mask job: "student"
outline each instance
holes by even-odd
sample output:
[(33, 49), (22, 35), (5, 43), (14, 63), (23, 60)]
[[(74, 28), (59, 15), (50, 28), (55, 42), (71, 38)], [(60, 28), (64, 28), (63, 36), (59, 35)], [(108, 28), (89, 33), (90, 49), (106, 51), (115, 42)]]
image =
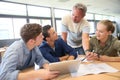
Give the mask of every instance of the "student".
[(45, 58), (46, 59), (50, 62), (57, 62), (67, 60), (72, 60), (76, 58), (77, 56), (77, 54), (74, 49), (67, 45), (66, 41), (65, 43), (61, 38), (58, 38), (57, 34), (53, 28), (54, 27), (49, 26), (51, 25), (47, 25), (43, 27), (43, 34), (45, 42), (44, 40), (43, 42), (40, 46), (39, 48), (42, 54)]
[[(34, 23), (32, 24), (25, 24), (22, 28), (20, 34), (22, 38), (21, 40), (17, 41), (15, 41), (12, 45), (11, 44), (8, 48), (3, 57), (2, 62), (0, 68), (0, 80), (28, 80), (43, 79), (41, 80), (51, 79), (57, 76), (58, 75), (58, 71), (54, 71), (50, 72), (48, 66), (48, 61), (44, 59), (38, 47), (37, 46), (42, 42), (43, 38), (42, 31), (42, 27), (38, 24), (34, 24)], [(23, 73), (21, 73), (21, 70), (23, 70), (29, 67), (30, 67), (34, 66), (34, 62), (40, 66), (38, 67), (42, 67), (46, 69), (42, 69), (35, 71), (36, 70), (28, 71), (27, 71)]]
[(114, 32), (115, 28), (113, 24), (110, 20), (101, 20), (97, 25), (96, 36), (91, 38), (90, 41), (90, 51), (94, 51), (95, 52), (90, 54), (93, 54), (87, 58), (90, 60), (91, 59), (97, 59), (103, 61), (120, 61), (120, 57), (118, 57), (120, 54), (120, 41), (111, 34)]
[(63, 17), (62, 20), (62, 26), (61, 28), (62, 32), (62, 36), (63, 40), (67, 42), (68, 44), (69, 45), (76, 50), (77, 53), (82, 54), (86, 54), (86, 53), (89, 48), (89, 36), (90, 26), (87, 20), (85, 19), (84, 18), (85, 14), (86, 16), (87, 8), (84, 4), (80, 3), (76, 3), (73, 7), (72, 11), (72, 15), (70, 15), (70, 14)]

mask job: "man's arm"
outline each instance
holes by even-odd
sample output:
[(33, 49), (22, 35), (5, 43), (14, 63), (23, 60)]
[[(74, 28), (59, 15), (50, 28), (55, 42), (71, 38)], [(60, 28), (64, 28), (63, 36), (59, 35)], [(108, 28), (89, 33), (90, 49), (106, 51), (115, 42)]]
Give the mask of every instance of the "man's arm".
[[(22, 71), (24, 72), (21, 71), (18, 75), (18, 76), (17, 80), (36, 80), (34, 79), (38, 77), (38, 74), (36, 74), (37, 72), (33, 70), (30, 71), (24, 71), (26, 72)], [(28, 78), (28, 76), (29, 76), (29, 77)]]
[(63, 40), (66, 42), (67, 42), (67, 32), (62, 32), (62, 36), (61, 34)]
[(51, 79), (58, 76), (59, 72), (57, 71), (52, 71), (50, 72), (49, 70), (45, 69), (41, 69), (39, 70), (32, 70), (20, 72), (18, 75), (18, 79), (16, 80), (34, 80), (39, 79), (46, 80)]
[(49, 61), (50, 62), (58, 62), (59, 61), (59, 57), (57, 57), (53, 56), (50, 52), (53, 52), (51, 51), (47, 48), (45, 47), (46, 48), (42, 47), (41, 47), (39, 48), (41, 52), (45, 59)]
[(67, 30), (67, 25), (62, 24), (61, 29), (62, 33), (61, 36), (64, 41), (67, 42), (67, 34), (68, 28)]
[(88, 50), (89, 48), (89, 34), (87, 33), (83, 33), (82, 36), (82, 43), (84, 50)]
[(69, 56), (70, 55), (66, 55), (58, 58), (60, 59), (58, 60), (62, 61), (67, 60)]
[(67, 60), (74, 60), (76, 58), (72, 55), (70, 55)]
[(77, 56), (77, 54), (73, 48), (66, 43), (63, 39), (59, 39), (59, 43), (61, 43), (61, 46), (59, 47), (62, 47), (64, 52), (68, 54), (69, 55), (67, 59), (68, 60), (72, 60), (76, 58)]

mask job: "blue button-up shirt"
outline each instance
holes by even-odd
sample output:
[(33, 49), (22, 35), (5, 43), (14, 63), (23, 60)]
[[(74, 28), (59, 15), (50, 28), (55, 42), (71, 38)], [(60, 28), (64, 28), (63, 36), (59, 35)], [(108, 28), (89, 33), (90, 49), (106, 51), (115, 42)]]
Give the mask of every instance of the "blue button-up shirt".
[(52, 49), (45, 40), (44, 42), (43, 40), (43, 42), (40, 46), (39, 48), (42, 54), (45, 58), (46, 59), (50, 62), (59, 62), (59, 60), (60, 62), (59, 57), (65, 56), (67, 54), (74, 56), (76, 59), (77, 55), (77, 54), (73, 48), (66, 44), (68, 43), (64, 42), (61, 38), (59, 38), (55, 41), (54, 45), (55, 43), (55, 49)]
[[(0, 80), (17, 80), (17, 77), (20, 70), (22, 70), (25, 63), (30, 53), (30, 52), (25, 44), (23, 40), (18, 40), (20, 41), (16, 41), (8, 48), (3, 57), (2, 62), (0, 66)], [(42, 56), (40, 51), (38, 47), (34, 47), (36, 48), (33, 48), (31, 52), (32, 52), (32, 58), (30, 64), (26, 67), (25, 68), (29, 67), (34, 65), (34, 63), (38, 64), (41, 68), (44, 63), (48, 63), (49, 62), (42, 57), (44, 56)]]

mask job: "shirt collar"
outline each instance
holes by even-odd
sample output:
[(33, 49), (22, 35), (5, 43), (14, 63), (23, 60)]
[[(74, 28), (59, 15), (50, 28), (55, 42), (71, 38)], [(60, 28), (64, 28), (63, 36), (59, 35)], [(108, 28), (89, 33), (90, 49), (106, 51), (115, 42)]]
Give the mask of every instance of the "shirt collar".
[(21, 39), (22, 40), (20, 40), (23, 45), (22, 46), (25, 52), (25, 54), (29, 54), (30, 52), (30, 51), (27, 47), (25, 42)]

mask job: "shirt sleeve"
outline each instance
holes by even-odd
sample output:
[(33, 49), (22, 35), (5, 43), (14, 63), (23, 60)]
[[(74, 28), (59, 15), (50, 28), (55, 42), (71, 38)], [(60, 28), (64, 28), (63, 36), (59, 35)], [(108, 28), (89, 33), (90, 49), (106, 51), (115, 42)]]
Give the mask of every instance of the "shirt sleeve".
[(63, 24), (61, 24), (61, 32), (67, 32), (68, 29), (66, 28), (68, 27)]
[(89, 50), (92, 51), (94, 46), (93, 47), (93, 43), (94, 41), (92, 37), (91, 37), (89, 41), (90, 45), (89, 46)]
[[(14, 54), (18, 52), (16, 51), (14, 51), (10, 50), (8, 51), (4, 54), (0, 68), (0, 80), (17, 80), (17, 75), (18, 77), (19, 70), (16, 70), (17, 66), (17, 61), (18, 57), (17, 54)], [(8, 55), (8, 53), (9, 53), (9, 54)]]
[(70, 53), (68, 54), (71, 55), (75, 57), (76, 58), (77, 57), (77, 53), (76, 53), (75, 49), (70, 46), (60, 38), (60, 42), (62, 46), (66, 53)]
[(119, 56), (120, 54), (120, 40), (116, 40), (114, 44), (114, 48), (118, 50), (116, 51), (119, 51)]
[(85, 26), (82, 31), (84, 32), (82, 33), (89, 33), (90, 31), (90, 26)]
[(38, 47), (36, 49), (37, 54), (36, 63), (36, 64), (40, 66), (38, 67), (42, 67), (44, 64), (49, 63), (42, 55)]
[(40, 50), (44, 58), (48, 60), (50, 62), (59, 62), (59, 60), (60, 62), (59, 57), (56, 57), (51, 55), (48, 49), (48, 47), (39, 47)]

